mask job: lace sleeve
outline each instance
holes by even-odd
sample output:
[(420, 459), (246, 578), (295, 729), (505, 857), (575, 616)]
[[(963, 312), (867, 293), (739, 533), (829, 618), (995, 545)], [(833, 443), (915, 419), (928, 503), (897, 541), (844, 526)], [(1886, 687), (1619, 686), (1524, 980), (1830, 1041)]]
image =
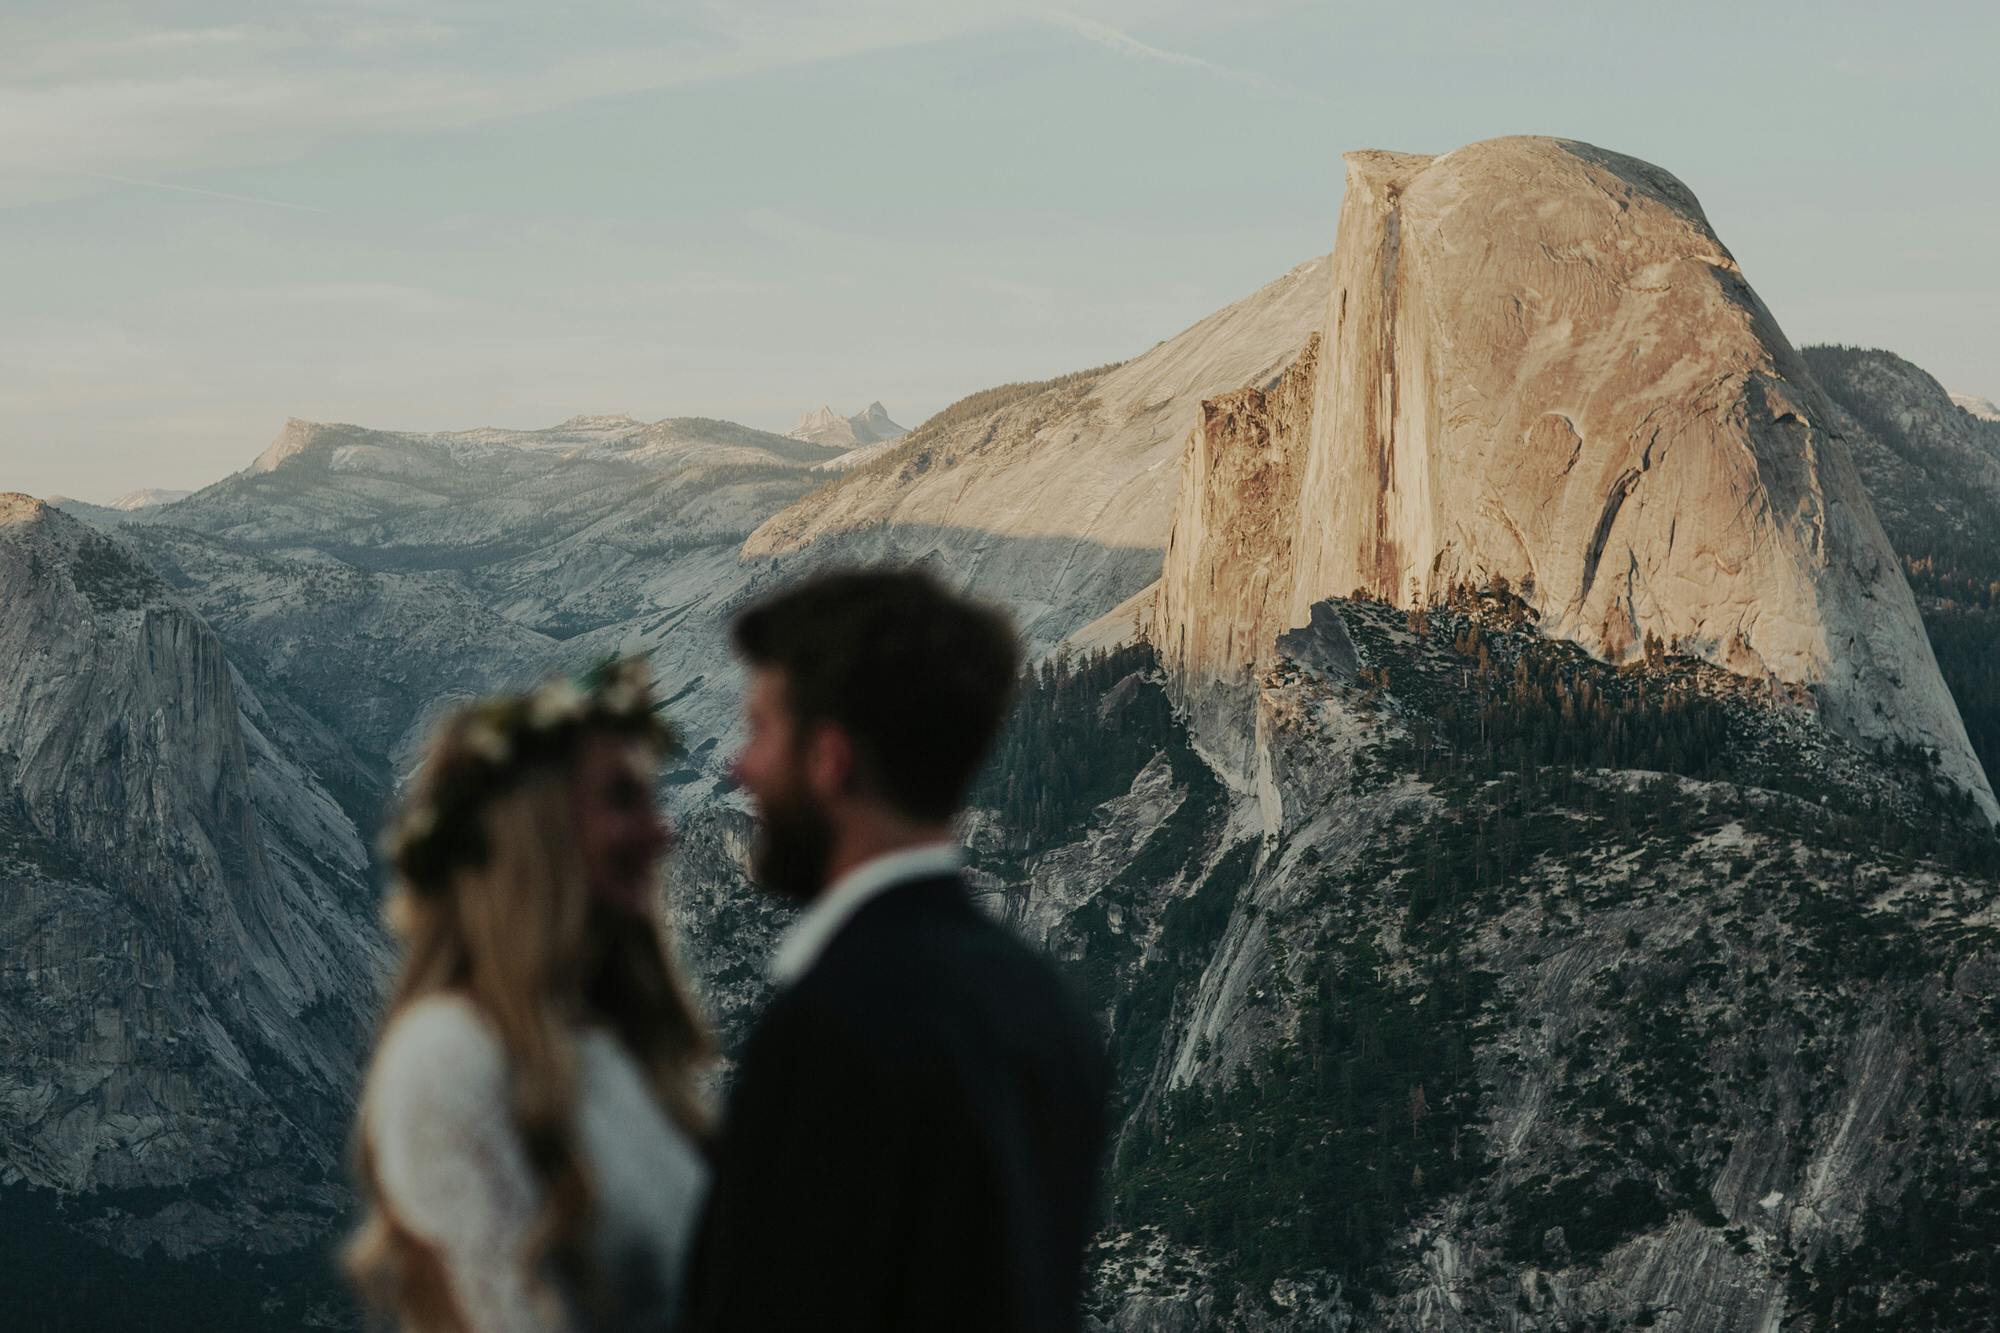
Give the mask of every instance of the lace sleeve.
[(535, 1222), (540, 1195), (509, 1115), (504, 1055), (492, 1033), (466, 1001), (441, 998), (419, 1002), (399, 1016), (385, 1036), (370, 1077), (364, 1120), (385, 1202), (404, 1227), (433, 1247), (447, 1276), (456, 1303), (472, 1333), (571, 1333), (571, 1324), (557, 1296), (527, 1270), (521, 1257)]

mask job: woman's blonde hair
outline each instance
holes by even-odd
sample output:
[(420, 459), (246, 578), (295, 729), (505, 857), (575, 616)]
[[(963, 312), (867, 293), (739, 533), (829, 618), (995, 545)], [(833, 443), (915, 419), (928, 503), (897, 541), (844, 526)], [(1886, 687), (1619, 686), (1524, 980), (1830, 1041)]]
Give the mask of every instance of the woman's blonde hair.
[[(605, 1024), (638, 1064), (671, 1119), (698, 1139), (708, 1128), (696, 1078), (713, 1051), (712, 1040), (668, 953), (657, 922), (605, 906), (591, 894), (577, 843), (570, 768), (585, 738), (609, 734), (660, 747), (666, 738), (643, 691), (638, 706), (603, 708), (601, 694), (570, 692), (567, 709), (536, 706), (537, 695), (494, 701), (457, 713), (442, 725), (414, 782), (388, 849), (398, 871), (387, 914), (406, 951), (383, 1018), (384, 1029), (417, 1000), (447, 992), (467, 998), (489, 1022), (506, 1056), (512, 1117), (541, 1192), (541, 1215), (524, 1262), (531, 1272), (552, 1273), (585, 1301), (594, 1287), (587, 1244), (595, 1186), (581, 1158), (575, 1120), (577, 1057), (572, 1033), (580, 1020)], [(424, 1333), (467, 1333), (435, 1257), (386, 1207), (366, 1133), (356, 1133), (356, 1167), (367, 1215), (345, 1253), (345, 1267), (367, 1301), (400, 1314), (406, 1327)]]

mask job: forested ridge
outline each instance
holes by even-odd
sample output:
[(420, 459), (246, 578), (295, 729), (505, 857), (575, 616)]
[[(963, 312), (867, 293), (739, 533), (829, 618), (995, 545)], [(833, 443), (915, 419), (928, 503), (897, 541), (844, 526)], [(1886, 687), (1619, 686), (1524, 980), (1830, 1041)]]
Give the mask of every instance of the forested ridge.
[[(1949, 1126), (1984, 1124), (2000, 1011), (1965, 1012), (1933, 978), (1978, 975), (1993, 962), (1991, 926), (1936, 926), (1938, 913), (1968, 918), (1993, 899), (2000, 844), (1919, 749), (1867, 753), (1825, 734), (1804, 694), (1734, 676), (1655, 641), (1622, 669), (1539, 633), (1526, 603), (1505, 585), (1460, 589), (1420, 612), (1357, 600), (1334, 603), (1362, 665), (1344, 680), (1281, 660), (1265, 687), (1330, 702), (1371, 735), (1330, 800), (1364, 800), (1415, 781), (1429, 797), (1403, 803), (1356, 849), (1225, 844), (1221, 790), (1203, 786), (1146, 647), (1045, 664), (1027, 682), (981, 802), (999, 810), (1011, 854), (1025, 860), (1090, 834), (1093, 805), (1118, 795), (1153, 755), (1167, 754), (1192, 794), (1101, 896), (1080, 912), (1057, 950), (1108, 1018), (1128, 1118), (1111, 1171), (1112, 1222), (1098, 1275), (1108, 1289), (1163, 1261), (1167, 1280), (1218, 1292), (1222, 1309), (1279, 1311), (1270, 1293), (1305, 1275), (1357, 1313), (1387, 1300), (1422, 1228), (1444, 1215), (1487, 1240), (1473, 1279), (1600, 1262), (1636, 1237), (1691, 1224), (1733, 1259), (1780, 1274), (1796, 1312), (1851, 1328), (1967, 1318), (1996, 1289), (1989, 1256), (2000, 1239), (2000, 1194), (1966, 1173)], [(1908, 1176), (1874, 1206), (1854, 1243), (1784, 1250), (1716, 1201), (1736, 1143), (1762, 1133), (1780, 1095), (1797, 1107), (1796, 1152), (1843, 1093), (1833, 1071), (1867, 1015), (1886, 1005), (1949, 1066), (1974, 1049), (1990, 1064), (1981, 1084), (1895, 1107)], [(1221, 946), (1245, 926), (1266, 932), (1274, 958), (1251, 1002), (1282, 1037), (1241, 1053), (1222, 1076), (1159, 1083)], [(1521, 1079), (1542, 1079), (1569, 1143), (1502, 1162), (1491, 1151), (1492, 1115)], [(1607, 957), (1560, 1020), (1540, 1015), (1524, 979), (1578, 949)], [(1284, 907), (1263, 908), (1259, 878), (1289, 859), (1308, 882)], [(1619, 1322), (1643, 1327), (1665, 1312), (1634, 1307)], [(1141, 1258), (1145, 1236), (1165, 1239), (1165, 1257)], [(1523, 1034), (1556, 1032), (1545, 1052)], [(1894, 912), (1867, 905), (1900, 894)]]

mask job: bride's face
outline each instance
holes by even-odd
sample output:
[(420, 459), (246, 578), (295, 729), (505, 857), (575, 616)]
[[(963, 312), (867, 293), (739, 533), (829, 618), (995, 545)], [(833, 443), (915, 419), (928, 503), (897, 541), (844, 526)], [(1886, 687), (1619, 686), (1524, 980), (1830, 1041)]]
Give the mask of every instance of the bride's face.
[(646, 910), (656, 887), (659, 859), (671, 844), (671, 831), (653, 796), (654, 764), (643, 747), (616, 736), (603, 735), (586, 738), (573, 769), (573, 797), (579, 848), (592, 894), (610, 906), (635, 913)]

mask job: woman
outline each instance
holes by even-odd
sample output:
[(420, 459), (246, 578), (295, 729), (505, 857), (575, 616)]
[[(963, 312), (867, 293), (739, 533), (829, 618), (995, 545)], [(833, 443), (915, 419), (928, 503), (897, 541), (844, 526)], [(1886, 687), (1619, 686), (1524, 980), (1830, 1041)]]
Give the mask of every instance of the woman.
[(652, 798), (655, 766), (669, 739), (654, 710), (641, 660), (601, 667), (583, 688), (558, 680), (529, 695), (496, 698), (456, 714), (441, 727), (388, 843), (397, 877), (389, 914), (406, 950), (362, 1099), (357, 1158), (368, 1215), (348, 1254), (348, 1268), (366, 1296), (421, 1333), (534, 1333), (667, 1328), (706, 1175), (698, 1145), (705, 1124), (695, 1076), (712, 1051), (707, 1034), (663, 946), (653, 908), (657, 863), (670, 837)]

